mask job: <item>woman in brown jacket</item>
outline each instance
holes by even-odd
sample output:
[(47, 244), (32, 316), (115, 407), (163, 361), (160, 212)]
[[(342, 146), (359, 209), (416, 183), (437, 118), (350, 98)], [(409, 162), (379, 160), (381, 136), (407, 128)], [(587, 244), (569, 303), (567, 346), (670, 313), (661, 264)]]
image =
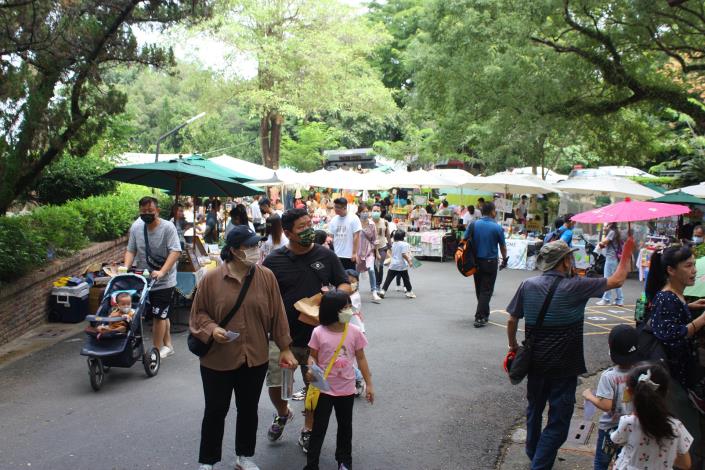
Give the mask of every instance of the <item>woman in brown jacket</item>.
[[(213, 345), (205, 356), (200, 358), (200, 368), (204, 391), (205, 409), (202, 424), (199, 458), (200, 470), (210, 470), (221, 458), (225, 420), (234, 390), (237, 410), (236, 429), (236, 470), (258, 470), (252, 459), (255, 452), (258, 417), (258, 403), (268, 365), (269, 336), (281, 350), (280, 367), (294, 368), (298, 365), (289, 348), (291, 341), (287, 319), (276, 279), (270, 270), (248, 261), (248, 251), (256, 250), (261, 238), (246, 226), (236, 226), (229, 233), (221, 254), (224, 264), (206, 274), (200, 283), (192, 306), (189, 325), (191, 333), (204, 343), (213, 340)], [(224, 328), (217, 326), (233, 308), (247, 276), (253, 277), (239, 309)]]

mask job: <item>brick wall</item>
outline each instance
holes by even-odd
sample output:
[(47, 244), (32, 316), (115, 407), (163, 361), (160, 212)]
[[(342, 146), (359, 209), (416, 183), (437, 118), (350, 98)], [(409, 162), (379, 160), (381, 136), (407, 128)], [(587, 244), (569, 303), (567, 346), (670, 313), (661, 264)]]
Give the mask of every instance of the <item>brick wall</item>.
[(81, 275), (90, 264), (98, 262), (122, 262), (127, 242), (126, 236), (116, 240), (94, 244), (71, 257), (59, 259), (49, 263), (44, 267), (18, 279), (14, 282), (0, 287), (0, 346), (22, 335), (28, 331), (46, 322), (48, 315), (48, 301), (53, 281), (62, 276), (73, 275)]

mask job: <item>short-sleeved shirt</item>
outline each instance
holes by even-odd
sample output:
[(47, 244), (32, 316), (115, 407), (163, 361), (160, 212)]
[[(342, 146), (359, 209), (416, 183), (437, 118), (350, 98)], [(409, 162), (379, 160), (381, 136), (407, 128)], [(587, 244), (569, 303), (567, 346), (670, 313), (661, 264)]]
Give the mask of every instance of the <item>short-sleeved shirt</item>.
[(662, 470), (671, 470), (678, 454), (682, 455), (688, 452), (693, 442), (692, 436), (678, 419), (670, 417), (668, 419), (676, 438), (663, 439), (659, 442), (654, 438), (646, 435), (640, 424), (638, 417), (634, 415), (630, 415), (620, 418), (618, 429), (609, 435), (613, 442), (623, 446), (615, 465), (615, 469), (620, 470), (647, 469)]
[(217, 214), (212, 212), (208, 212), (206, 219), (206, 226), (204, 236), (204, 241), (211, 244), (218, 243), (219, 238), (218, 227), (218, 223)]
[[(499, 254), (498, 246), (505, 246), (505, 240), (504, 232), (501, 226), (489, 216), (484, 216), (478, 220), (474, 221), (473, 244), (475, 246), (477, 258), (486, 260), (498, 258)], [(469, 234), (470, 226), (467, 226), (464, 238), (467, 239)]]
[(390, 270), (400, 271), (404, 271), (408, 269), (408, 265), (403, 256), (405, 254), (410, 253), (410, 246), (407, 242), (401, 241), (395, 241), (392, 246), (391, 251), (391, 261), (389, 265)]
[[(551, 270), (540, 275), (523, 281), (507, 308), (509, 314), (517, 318), (524, 318), (526, 334), (533, 335), (532, 361), (529, 370), (534, 373), (549, 377), (565, 377), (576, 376), (586, 372), (583, 347), (583, 327), (586, 302), (591, 298), (599, 298), (605, 293), (607, 278), (568, 277), (559, 271)], [(534, 330), (544, 300), (556, 276), (563, 277), (555, 292), (540, 329)]]
[[(356, 393), (354, 364), (356, 352), (365, 348), (368, 343), (366, 337), (358, 327), (352, 324), (348, 324), (348, 330), (343, 344), (327, 378), (331, 390), (324, 392), (332, 396), (348, 396)], [(322, 325), (313, 330), (308, 346), (318, 351), (318, 366), (325, 371), (342, 339), (343, 332), (334, 332)]]
[[(171, 223), (161, 218), (156, 228), (148, 231), (148, 236), (151, 256), (165, 260), (171, 252), (181, 252), (182, 250), (176, 227)], [(148, 265), (146, 259), (146, 247), (144, 233), (144, 223), (141, 219), (137, 219), (132, 225), (129, 232), (129, 237), (127, 251), (135, 254), (134, 265), (139, 269), (146, 269), (151, 270)], [(175, 263), (167, 274), (152, 287), (152, 290), (157, 290), (175, 287), (177, 282), (177, 264)]]
[(610, 411), (604, 412), (600, 418), (599, 423), (599, 429), (606, 431), (615, 428), (619, 423), (620, 417), (631, 414), (633, 407), (631, 396), (627, 389), (626, 384), (630, 373), (629, 369), (621, 369), (615, 366), (607, 369), (602, 373), (597, 386), (597, 390), (595, 394), (598, 398), (602, 398), (612, 400), (616, 398), (616, 402), (613, 406), (614, 412)]
[(473, 214), (468, 211), (466, 211), (464, 215), (463, 213), (462, 220), (463, 224), (466, 226), (468, 226), (475, 218)]
[(562, 240), (567, 243), (569, 247), (572, 247), (573, 231), (570, 229), (565, 229), (560, 236), (560, 240)]
[(319, 245), (313, 245), (312, 250), (302, 255), (294, 255), (286, 246), (275, 250), (265, 258), (263, 265), (273, 272), (277, 280), (288, 318), (289, 326), (294, 346), (306, 347), (310, 339), (314, 327), (298, 321), (299, 313), (293, 305), (300, 300), (320, 293), (323, 285), (330, 284), (337, 287), (342, 284), (347, 284), (348, 280), (341, 263), (336, 254), (330, 250)]
[(337, 215), (332, 219), (329, 225), (329, 231), (333, 236), (333, 242), (335, 253), (342, 258), (351, 258), (353, 254), (353, 244), (354, 234), (362, 230), (360, 219), (354, 214), (348, 213), (344, 218)]

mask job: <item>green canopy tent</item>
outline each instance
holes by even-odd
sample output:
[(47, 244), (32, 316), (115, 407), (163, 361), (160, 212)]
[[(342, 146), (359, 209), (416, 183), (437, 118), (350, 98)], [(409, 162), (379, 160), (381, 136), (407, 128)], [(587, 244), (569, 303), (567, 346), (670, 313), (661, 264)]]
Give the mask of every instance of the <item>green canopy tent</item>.
[(705, 205), (705, 200), (692, 195), (681, 191), (676, 191), (678, 192), (668, 193), (663, 195), (650, 201), (657, 202), (675, 204), (698, 205)]
[(223, 196), (238, 197), (264, 193), (261, 189), (238, 181), (228, 176), (226, 172), (235, 173), (230, 170), (212, 171), (203, 164), (204, 160), (200, 158), (192, 160), (180, 158), (161, 162), (120, 166), (103, 175), (103, 177), (123, 182), (141, 185), (166, 190), (178, 197), (183, 194), (198, 196)]
[(252, 178), (244, 174), (218, 164), (197, 154), (193, 154), (193, 155), (183, 158), (183, 161), (193, 165), (201, 166), (207, 170), (230, 178), (242, 183), (247, 183), (253, 180)]

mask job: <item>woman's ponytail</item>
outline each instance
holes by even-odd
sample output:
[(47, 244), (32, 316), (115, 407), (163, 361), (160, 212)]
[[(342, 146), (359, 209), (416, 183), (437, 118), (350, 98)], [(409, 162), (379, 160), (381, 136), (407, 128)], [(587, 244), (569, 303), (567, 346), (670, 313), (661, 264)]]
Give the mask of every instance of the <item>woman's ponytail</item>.
[(651, 303), (656, 294), (664, 287), (667, 281), (666, 267), (662, 264), (662, 253), (657, 251), (652, 254), (650, 261), (649, 269), (645, 287), (645, 292), (648, 303)]

